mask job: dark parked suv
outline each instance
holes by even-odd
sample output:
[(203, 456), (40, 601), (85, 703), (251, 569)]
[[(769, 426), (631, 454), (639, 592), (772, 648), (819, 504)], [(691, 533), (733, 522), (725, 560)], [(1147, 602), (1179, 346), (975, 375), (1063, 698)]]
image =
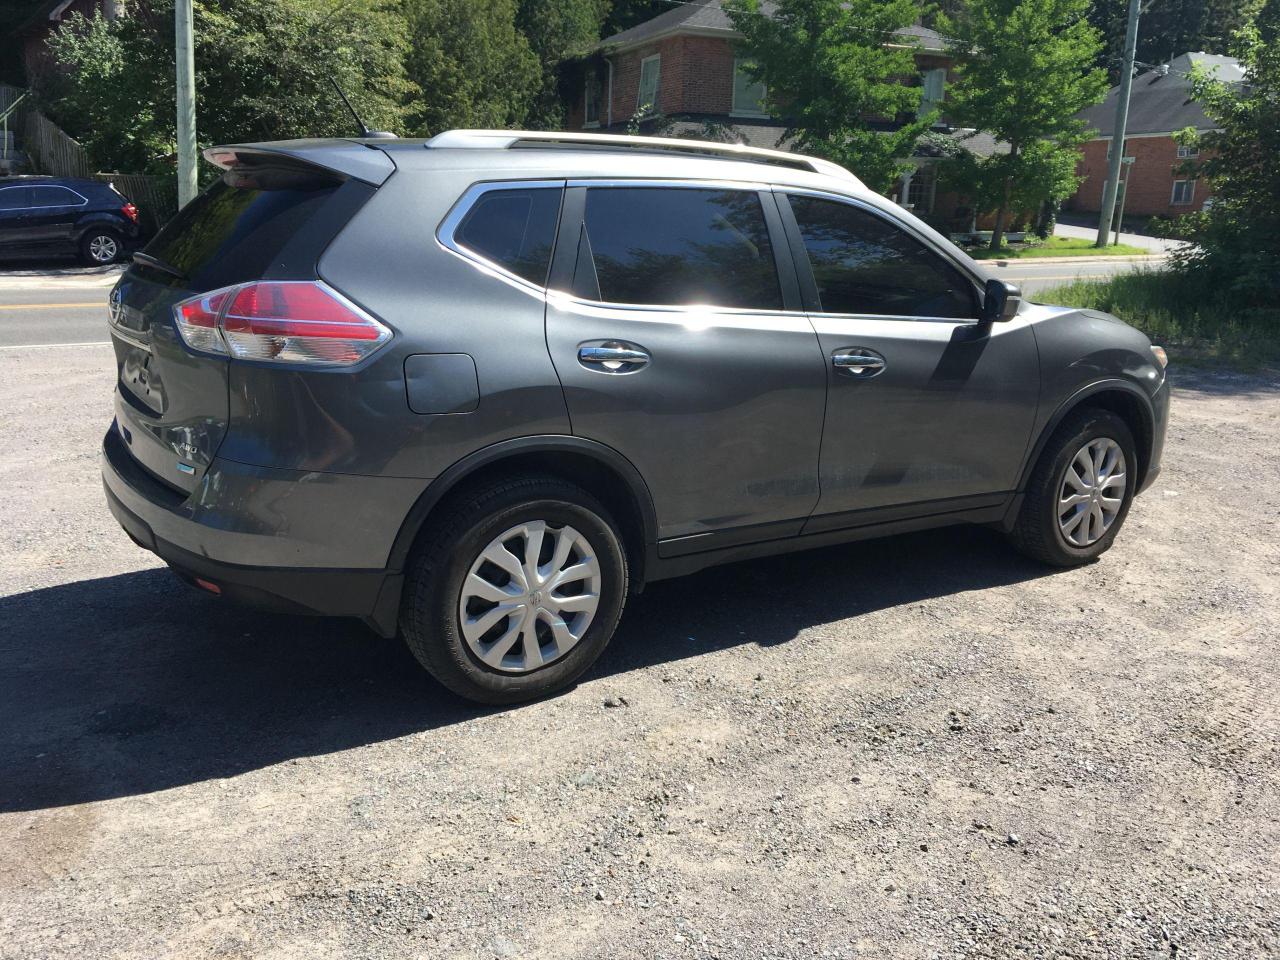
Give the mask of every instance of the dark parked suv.
[(1058, 567), (1088, 563), (1112, 545), (1135, 495), (1157, 476), (1169, 410), (1164, 351), (1105, 313), (1027, 303), (932, 230), (834, 165), (800, 156), (693, 142), (556, 134), (453, 131), (428, 140), (316, 140), (214, 148), (205, 155), (226, 172), (140, 252), (111, 294), (111, 322), (118, 372), (114, 422), (104, 439), (103, 470), (109, 506), (131, 537), (208, 593), (297, 612), (358, 616), (386, 637), (402, 633), (418, 659), (448, 688), (479, 701), (516, 702), (570, 685), (597, 658), (613, 633), (629, 592), (705, 565), (960, 522), (1002, 528), (1025, 553)]
[(136, 206), (117, 191), (112, 184), (86, 179), (22, 176), (0, 178), (0, 259), (55, 254), (78, 255), (86, 264), (103, 265), (116, 261), (139, 236), (139, 212)]

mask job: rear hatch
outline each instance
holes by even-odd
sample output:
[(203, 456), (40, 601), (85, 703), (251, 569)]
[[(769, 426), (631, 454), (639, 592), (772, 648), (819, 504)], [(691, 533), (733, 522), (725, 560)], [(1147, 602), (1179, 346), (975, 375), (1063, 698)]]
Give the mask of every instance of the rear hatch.
[(197, 488), (227, 432), (229, 359), (192, 350), (182, 341), (174, 322), (174, 305), (220, 288), (260, 279), (302, 280), (315, 278), (317, 260), (330, 241), (376, 188), (367, 183), (287, 156), (246, 152), (221, 155), (228, 169), (214, 185), (187, 206), (137, 255), (110, 295), (110, 325), (118, 372), (115, 406), (117, 428), (129, 452), (154, 478), (186, 494)]

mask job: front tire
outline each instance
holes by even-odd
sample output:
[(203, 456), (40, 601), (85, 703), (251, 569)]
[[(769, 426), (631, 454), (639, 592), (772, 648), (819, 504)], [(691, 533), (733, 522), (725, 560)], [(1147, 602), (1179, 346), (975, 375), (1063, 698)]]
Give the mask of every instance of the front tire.
[(112, 230), (104, 228), (96, 228), (87, 232), (82, 238), (80, 244), (80, 254), (83, 262), (92, 266), (101, 266), (113, 263), (123, 254), (123, 244), (119, 234)]
[(1136, 486), (1138, 461), (1132, 433), (1123, 419), (1105, 409), (1087, 408), (1069, 415), (1051, 437), (1034, 469), (1010, 540), (1021, 553), (1053, 566), (1070, 567), (1090, 563), (1111, 547), (1128, 513)]
[(628, 579), (626, 556), (617, 526), (603, 506), (587, 490), (550, 476), (498, 481), (454, 500), (424, 534), (422, 544), (410, 561), (399, 622), (409, 648), (421, 664), (447, 688), (465, 698), (489, 704), (510, 704), (539, 698), (570, 686), (595, 662), (612, 637), (625, 602)]

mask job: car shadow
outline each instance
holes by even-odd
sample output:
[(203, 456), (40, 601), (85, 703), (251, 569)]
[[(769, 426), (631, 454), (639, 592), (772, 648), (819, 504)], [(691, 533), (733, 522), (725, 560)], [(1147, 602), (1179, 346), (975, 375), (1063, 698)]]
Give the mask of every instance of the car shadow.
[[(421, 670), (401, 642), (379, 639), (358, 622), (271, 615), (227, 605), (179, 583), (167, 570), (154, 569), (51, 587), (0, 599), (0, 812), (39, 809), (140, 794), (235, 775), (300, 757), (329, 753), (441, 727), (492, 712), (452, 696)], [(1032, 579), (1048, 571), (1015, 555), (993, 531), (956, 528), (721, 567), (678, 581), (656, 583), (631, 602), (618, 635), (587, 679), (599, 678), (750, 643), (765, 646), (787, 642), (808, 626), (938, 596)]]

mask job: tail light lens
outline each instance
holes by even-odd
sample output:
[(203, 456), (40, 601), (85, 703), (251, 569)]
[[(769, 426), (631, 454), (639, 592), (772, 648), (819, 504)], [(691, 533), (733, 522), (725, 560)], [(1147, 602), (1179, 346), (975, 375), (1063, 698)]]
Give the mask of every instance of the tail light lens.
[(121, 213), (131, 221), (137, 225), (139, 216), (138, 208), (131, 202), (127, 202), (121, 209)]
[(351, 365), (365, 358), (393, 336), (390, 330), (340, 294), (318, 281), (261, 281), (218, 290), (180, 303), (174, 306), (175, 322), (184, 342), (193, 349), (248, 360), (331, 366)]

